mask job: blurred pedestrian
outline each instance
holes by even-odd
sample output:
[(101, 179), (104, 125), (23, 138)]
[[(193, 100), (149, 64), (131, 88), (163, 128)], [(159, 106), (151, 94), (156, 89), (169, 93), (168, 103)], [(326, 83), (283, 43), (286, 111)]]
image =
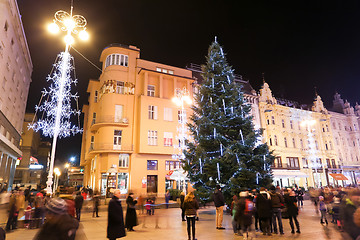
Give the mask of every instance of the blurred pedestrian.
[(144, 207), (145, 209), (144, 202), (144, 198), (140, 193), (140, 196), (138, 198), (139, 210), (139, 214), (144, 214)]
[(148, 215), (151, 215), (151, 208), (152, 202), (150, 198), (149, 197), (146, 201), (146, 205), (145, 203), (146, 207), (146, 210)]
[(214, 194), (214, 202), (216, 209), (216, 229), (220, 230), (224, 230), (226, 228), (222, 227), (223, 215), (223, 210), (225, 203), (224, 197), (221, 191), (221, 189), (220, 185), (217, 185)]
[(279, 231), (282, 236), (284, 234), (283, 229), (281, 211), (281, 207), (283, 206), (284, 202), (283, 196), (276, 192), (276, 190), (275, 186), (271, 186), (270, 191), (271, 202), (272, 208), (272, 217), (273, 231), (275, 234), (279, 234), (278, 233), (277, 223), (278, 221)]
[(29, 205), (28, 205), (24, 212), (25, 220), (24, 226), (25, 228), (29, 228), (30, 223), (32, 216), (32, 207)]
[(67, 206), (66, 201), (60, 198), (53, 198), (47, 202), (46, 206), (46, 221), (42, 227), (34, 238), (34, 240), (75, 240), (76, 232), (79, 226), (78, 221), (72, 218), (67, 212)]
[(183, 205), (185, 197), (185, 192), (182, 191), (180, 195), (180, 203), (181, 213), (182, 221), (186, 221), (185, 216), (185, 211), (183, 207)]
[(80, 192), (77, 192), (75, 199), (75, 203), (76, 217), (77, 220), (80, 221), (81, 210), (83, 205), (84, 199), (84, 197), (82, 196)]
[(13, 193), (10, 198), (8, 210), (9, 212), (8, 218), (6, 226), (6, 231), (14, 230), (17, 229), (17, 224), (18, 212), (16, 204), (16, 197), (14, 193)]
[(5, 240), (6, 238), (6, 234), (3, 228), (0, 227), (0, 240)]
[(44, 211), (43, 207), (44, 207), (43, 201), (42, 194), (40, 195), (36, 195), (35, 198), (34, 202), (35, 210), (34, 214), (35, 222), (35, 227), (38, 228), (43, 224), (43, 222), (42, 220), (44, 215), (43, 211)]
[(297, 200), (298, 204), (297, 202), (299, 208), (302, 207), (303, 207), (303, 198), (304, 192), (303, 192), (301, 187), (298, 187), (296, 191), (295, 190)]
[[(249, 195), (247, 191), (244, 191), (239, 194), (240, 198), (236, 206), (236, 215), (235, 219), (236, 219), (239, 226), (240, 226), (240, 230), (242, 230), (243, 240), (247, 240), (248, 238), (250, 227), (252, 223), (252, 216), (254, 208), (253, 202), (249, 199)], [(242, 233), (238, 234), (241, 235), (241, 234)]]
[(133, 228), (133, 227), (138, 225), (137, 220), (136, 211), (135, 207), (138, 201), (134, 200), (134, 194), (130, 192), (126, 200), (127, 206), (126, 216), (125, 221), (125, 227), (126, 227), (128, 231), (135, 231)]
[[(186, 196), (184, 200), (184, 208), (187, 222), (187, 226), (188, 240), (191, 240), (191, 235), (193, 240), (196, 240), (195, 235), (195, 220), (197, 209), (199, 209), (199, 206), (197, 200), (196, 200), (193, 192), (189, 192)], [(192, 228), (192, 232), (191, 230)]]
[(99, 217), (98, 213), (99, 209), (100, 201), (100, 197), (98, 191), (95, 191), (93, 197), (93, 216), (94, 218), (96, 214), (96, 217)]
[(272, 216), (271, 208), (272, 210), (271, 199), (270, 194), (266, 192), (266, 188), (262, 187), (261, 186), (259, 194), (257, 194), (256, 199), (256, 207), (258, 214), (260, 222), (261, 227), (263, 232), (263, 235), (266, 235), (271, 236), (270, 229), (270, 220)]
[(344, 204), (341, 205), (340, 210), (340, 218), (342, 222), (342, 226), (344, 231), (350, 235), (352, 239), (356, 240), (359, 235), (360, 237), (360, 226), (354, 223), (359, 222), (356, 214), (354, 217), (355, 210), (360, 207), (360, 190), (358, 189), (354, 189), (350, 191), (349, 192), (347, 197), (345, 197)]
[(168, 189), (165, 194), (165, 198), (166, 208), (167, 210), (169, 206), (170, 194), (169, 190)]
[(120, 196), (120, 191), (119, 189), (115, 189), (113, 194), (113, 198), (110, 201), (108, 207), (108, 221), (107, 232), (107, 236), (110, 240), (114, 240), (117, 238), (121, 238), (126, 236), (123, 217), (123, 210), (121, 205)]
[(289, 218), (289, 223), (291, 227), (291, 233), (293, 234), (295, 233), (293, 220), (294, 221), (297, 229), (296, 233), (300, 233), (300, 225), (297, 219), (298, 212), (298, 208), (296, 205), (296, 203), (297, 201), (295, 192), (290, 189), (289, 190), (285, 190), (285, 193), (284, 198), (285, 204)]
[(328, 222), (326, 216), (327, 209), (326, 205), (324, 201), (324, 197), (323, 196), (319, 196), (319, 208), (321, 215), (321, 219), (320, 223), (323, 224), (325, 220), (325, 223), (328, 224)]
[(237, 219), (235, 218), (236, 216), (236, 207), (238, 203), (238, 198), (235, 194), (233, 197), (233, 199), (230, 206), (230, 213), (232, 217), (232, 221), (233, 231), (235, 235), (237, 235), (239, 230), (239, 225)]

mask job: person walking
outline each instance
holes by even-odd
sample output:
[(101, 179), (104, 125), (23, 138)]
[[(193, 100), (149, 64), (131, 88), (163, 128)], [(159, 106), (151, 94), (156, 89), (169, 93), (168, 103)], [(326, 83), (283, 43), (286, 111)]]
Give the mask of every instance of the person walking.
[(297, 229), (296, 233), (300, 233), (300, 225), (297, 219), (298, 212), (298, 208), (296, 205), (296, 203), (297, 201), (295, 192), (290, 189), (289, 190), (285, 190), (284, 198), (285, 206), (286, 207), (289, 218), (289, 223), (292, 231), (290, 232), (293, 234), (295, 233), (293, 220), (294, 221)]
[(83, 205), (84, 199), (80, 192), (78, 192), (76, 193), (75, 202), (76, 218), (79, 222), (80, 220), (81, 210)]
[(249, 195), (247, 191), (244, 191), (239, 193), (240, 198), (237, 204), (236, 209), (236, 217), (235, 217), (240, 228), (243, 232), (242, 234), (244, 240), (247, 240), (250, 228), (252, 221), (252, 216), (254, 208), (253, 202), (249, 199)]
[(98, 213), (99, 209), (100, 201), (100, 197), (97, 191), (95, 191), (93, 197), (93, 216), (91, 217), (95, 217), (96, 214), (96, 217), (99, 217)]
[(319, 208), (321, 215), (321, 219), (320, 223), (323, 224), (325, 222), (323, 221), (324, 219), (326, 224), (328, 224), (328, 222), (326, 216), (326, 212), (327, 210), (326, 205), (324, 201), (324, 197), (323, 196), (319, 196)]
[(225, 203), (224, 197), (221, 191), (220, 185), (217, 185), (214, 194), (214, 204), (216, 208), (216, 229), (220, 230), (224, 230), (226, 228), (222, 227), (223, 215), (223, 210)]
[(257, 194), (256, 199), (256, 207), (258, 214), (260, 222), (261, 227), (263, 232), (263, 235), (266, 235), (271, 236), (270, 229), (270, 220), (272, 216), (272, 211), (271, 198), (269, 193), (267, 193), (265, 188), (261, 186), (259, 194)]
[(296, 193), (297, 203), (299, 208), (302, 207), (303, 207), (303, 199), (304, 193), (301, 188), (302, 187), (298, 187), (295, 193)]
[(181, 213), (182, 221), (186, 221), (185, 216), (185, 211), (183, 207), (183, 205), (185, 197), (185, 193), (182, 191), (180, 195), (180, 203)]
[(137, 203), (136, 199), (135, 201), (134, 198), (134, 194), (130, 192), (126, 200), (127, 206), (126, 216), (125, 221), (125, 227), (126, 227), (128, 231), (135, 231), (133, 228), (133, 227), (138, 225), (137, 223), (137, 219), (135, 206)]
[(236, 209), (238, 202), (238, 198), (235, 194), (233, 197), (233, 200), (230, 207), (230, 213), (232, 217), (232, 224), (234, 235), (237, 235), (239, 230), (239, 226), (238, 222), (236, 218)]
[(165, 194), (165, 198), (166, 208), (167, 210), (169, 206), (170, 194), (169, 190), (168, 189)]
[[(192, 240), (196, 240), (195, 235), (195, 218), (197, 214), (197, 209), (199, 209), (199, 206), (197, 200), (196, 200), (193, 192), (189, 192), (186, 196), (184, 200), (183, 207), (184, 208), (187, 222), (187, 226), (188, 240), (191, 240), (191, 236), (192, 236)], [(191, 232), (191, 228), (192, 230), (192, 235)]]
[(278, 234), (277, 223), (278, 221), (279, 231), (282, 236), (284, 234), (283, 229), (281, 211), (281, 207), (283, 206), (284, 202), (283, 196), (276, 192), (276, 190), (275, 186), (271, 186), (270, 191), (271, 200), (272, 210), (272, 219), (273, 229), (273, 233)]
[(107, 236), (110, 240), (114, 240), (117, 238), (121, 238), (126, 236), (126, 235), (123, 216), (123, 210), (121, 205), (120, 196), (121, 194), (119, 189), (115, 189), (113, 195), (113, 196), (109, 203), (108, 208), (108, 221), (107, 232)]
[(71, 217), (67, 212), (67, 206), (66, 201), (60, 198), (53, 198), (48, 201), (45, 207), (47, 212), (46, 215), (46, 221), (34, 238), (33, 240), (75, 240), (76, 232), (79, 226), (78, 221)]

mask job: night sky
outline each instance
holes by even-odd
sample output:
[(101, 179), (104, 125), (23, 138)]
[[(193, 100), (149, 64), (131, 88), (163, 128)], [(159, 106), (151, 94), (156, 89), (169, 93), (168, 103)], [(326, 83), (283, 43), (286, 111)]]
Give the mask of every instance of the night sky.
[[(91, 61), (100, 67), (99, 59), (102, 49), (112, 43), (134, 45), (141, 49), (141, 58), (178, 67), (184, 67), (190, 63), (204, 64), (208, 47), (215, 35), (227, 54), (228, 62), (233, 66), (236, 74), (241, 74), (258, 91), (262, 83), (263, 72), (275, 96), (310, 104), (314, 99), (315, 86), (328, 109), (332, 106), (333, 93), (338, 92), (353, 105), (360, 100), (358, 95), (360, 87), (360, 9), (360, 1), (244, 1), (236, 0), (232, 1), (198, 0), (187, 1), (127, 0), (74, 0), (74, 14), (84, 15), (88, 22), (87, 29), (92, 39), (87, 43), (76, 40), (74, 47)], [(27, 111), (33, 111), (41, 96), (41, 89), (47, 86), (46, 78), (58, 53), (64, 50), (62, 37), (49, 35), (46, 30), (46, 24), (52, 21), (54, 13), (58, 10), (70, 11), (70, 0), (18, 0), (19, 7), (34, 67), (28, 102)], [(77, 53), (72, 51), (76, 65), (76, 72), (79, 83), (75, 90), (79, 92), (81, 105), (87, 102), (86, 90), (89, 79), (99, 77), (100, 72)], [(79, 160), (81, 135), (58, 141), (57, 159), (67, 159), (75, 154)]]

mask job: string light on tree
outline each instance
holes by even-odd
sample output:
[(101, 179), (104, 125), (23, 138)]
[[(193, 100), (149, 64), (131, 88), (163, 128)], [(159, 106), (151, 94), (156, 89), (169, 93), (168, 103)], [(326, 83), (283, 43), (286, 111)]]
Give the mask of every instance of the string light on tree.
[[(58, 55), (52, 70), (46, 80), (51, 83), (50, 88), (42, 90), (42, 96), (38, 105), (35, 107), (36, 113), (42, 112), (42, 117), (34, 123), (35, 117), (29, 128), (35, 131), (42, 131), (43, 135), (49, 137), (53, 138), (47, 185), (46, 191), (52, 194), (52, 189), (55, 157), (57, 138), (67, 137), (81, 132), (79, 116), (81, 112), (78, 107), (78, 97), (77, 93), (71, 94), (71, 85), (76, 85), (77, 81), (75, 74), (75, 69), (74, 60), (69, 52), (75, 40), (73, 34), (77, 35), (83, 40), (89, 40), (89, 35), (86, 31), (86, 27), (87, 21), (82, 15), (73, 15), (73, 2), (71, 2), (71, 7), (70, 14), (62, 10), (56, 12), (52, 23), (48, 25), (48, 29), (51, 33), (56, 34), (61, 30), (66, 32), (64, 39), (66, 45), (65, 50)], [(71, 120), (72, 117), (77, 117), (78, 125), (72, 125)], [(75, 100), (76, 106), (76, 110), (72, 108), (72, 100)]]

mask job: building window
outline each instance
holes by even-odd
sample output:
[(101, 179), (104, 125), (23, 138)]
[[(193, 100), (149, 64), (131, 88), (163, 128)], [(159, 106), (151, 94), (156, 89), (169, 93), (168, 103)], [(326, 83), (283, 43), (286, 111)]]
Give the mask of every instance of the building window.
[(302, 158), (303, 168), (308, 168), (309, 167), (308, 164), (308, 160), (306, 158)]
[(267, 119), (267, 125), (270, 125), (270, 121), (271, 120)]
[(331, 168), (331, 166), (330, 159), (326, 159), (327, 167), (327, 168)]
[(284, 143), (285, 147), (288, 147), (287, 142), (287, 140), (285, 136), (284, 139)]
[(157, 106), (149, 105), (148, 108), (148, 118), (150, 119), (157, 120)]
[(297, 157), (287, 157), (286, 160), (287, 158), (287, 162), (288, 168), (299, 168), (299, 161)]
[(8, 23), (9, 22), (5, 21), (4, 28), (5, 32), (7, 32), (9, 27)]
[(90, 146), (90, 150), (93, 150), (94, 148), (94, 136), (91, 136)]
[(153, 145), (153, 146), (157, 145), (157, 131), (149, 130), (148, 133), (148, 145)]
[(269, 141), (270, 146), (272, 146), (272, 140), (270, 136)]
[(164, 120), (167, 121), (173, 121), (172, 110), (172, 108), (166, 108), (165, 106), (164, 111)]
[(92, 124), (95, 124), (96, 122), (96, 112), (93, 112), (93, 115)]
[(117, 54), (112, 54), (108, 56), (107, 57), (105, 63), (105, 68), (111, 65), (118, 65), (127, 67), (128, 65), (128, 57), (127, 55)]
[(328, 145), (326, 141), (325, 144), (325, 150), (328, 150)]
[(119, 94), (124, 94), (124, 82), (120, 81), (116, 81), (116, 93)]
[(282, 119), (282, 127), (285, 128), (285, 121), (286, 120)]
[(122, 134), (122, 130), (114, 130), (114, 140), (113, 149), (116, 150), (121, 150), (121, 142)]
[(123, 121), (123, 105), (115, 105), (115, 119), (114, 119), (116, 123), (124, 122)]
[(327, 124), (326, 127), (326, 131), (329, 132), (329, 128)]
[(304, 148), (303, 144), (303, 140), (301, 138), (300, 141), (300, 146), (302, 150)]
[(272, 167), (275, 168), (282, 168), (282, 164), (281, 157), (275, 157)]
[(332, 167), (332, 168), (336, 168), (336, 164), (335, 159), (331, 159)]
[(158, 170), (158, 161), (156, 160), (147, 160), (147, 170)]
[(148, 85), (147, 88), (147, 96), (154, 97), (155, 97), (155, 86), (153, 85)]
[(173, 146), (173, 133), (171, 132), (164, 132), (164, 146)]
[(180, 164), (182, 164), (178, 161), (166, 161), (165, 164), (165, 170), (173, 170), (180, 169)]
[(290, 120), (290, 128), (293, 129), (293, 122), (294, 121)]
[(98, 91), (95, 91), (94, 94), (94, 102), (97, 103), (98, 101)]
[(129, 166), (129, 154), (119, 154), (119, 167), (122, 168), (128, 168)]
[(186, 110), (178, 110), (178, 122), (181, 123), (185, 123), (186, 121), (186, 117), (185, 119), (186, 114)]
[(295, 138), (292, 138), (293, 148), (296, 148), (296, 145)]
[(277, 136), (275, 134), (274, 138), (274, 142), (277, 147), (278, 145)]
[(319, 150), (318, 144), (317, 140), (315, 140), (315, 144), (316, 150)]
[(275, 126), (275, 117), (273, 116), (271, 116), (273, 126), (274, 124)]

